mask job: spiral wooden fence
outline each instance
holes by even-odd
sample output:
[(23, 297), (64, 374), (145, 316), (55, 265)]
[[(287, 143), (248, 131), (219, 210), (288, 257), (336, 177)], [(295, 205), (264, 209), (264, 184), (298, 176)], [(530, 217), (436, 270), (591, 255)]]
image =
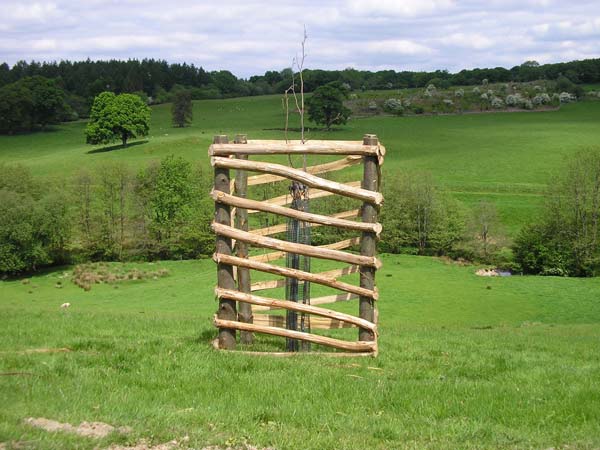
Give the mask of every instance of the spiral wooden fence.
[[(263, 333), (331, 347), (341, 351), (323, 353), (333, 355), (377, 355), (377, 307), (378, 293), (375, 283), (375, 272), (382, 265), (376, 255), (376, 243), (382, 228), (377, 221), (383, 198), (379, 191), (381, 171), (385, 149), (374, 135), (365, 135), (362, 141), (293, 141), (249, 140), (238, 134), (233, 144), (223, 135), (215, 136), (209, 151), (214, 172), (214, 187), (212, 194), (215, 204), (215, 218), (212, 227), (216, 235), (216, 251), (213, 257), (217, 265), (218, 286), (215, 291), (220, 304), (213, 323), (220, 330), (214, 347), (229, 350), (236, 348), (236, 330), (240, 330), (240, 343), (251, 344), (255, 333)], [(310, 200), (331, 195), (339, 195), (362, 201), (362, 208), (326, 216), (285, 207), (290, 202), (287, 195), (260, 201), (247, 198), (247, 187), (287, 180), (310, 187)], [(285, 224), (249, 230), (248, 214), (263, 212), (310, 223), (312, 227), (327, 226), (360, 232), (360, 236), (323, 246), (306, 245), (270, 237), (285, 232)], [(339, 290), (339, 294), (313, 298), (306, 304), (260, 296), (255, 292), (284, 287), (287, 278), (318, 284)], [(307, 167), (303, 170), (269, 162), (249, 160), (250, 155), (343, 155), (343, 159)], [(270, 263), (285, 257), (287, 253), (342, 262), (344, 267), (319, 273), (313, 273)], [(253, 312), (282, 309), (310, 316), (311, 333), (286, 328), (286, 317)], [(340, 170), (363, 163), (363, 181), (343, 183), (328, 180), (316, 175)], [(312, 329), (332, 329), (358, 327), (358, 341), (349, 341), (312, 333)], [(318, 305), (358, 299), (358, 316), (327, 309)], [(250, 270), (276, 275), (285, 278), (251, 283)], [(359, 272), (359, 285), (339, 281), (338, 277)], [(249, 247), (274, 250), (268, 253), (249, 256)], [(360, 254), (342, 251), (360, 244)], [(235, 180), (231, 179), (229, 170), (235, 170)], [(249, 177), (247, 172), (259, 172)], [(350, 220), (359, 217), (361, 221)]]

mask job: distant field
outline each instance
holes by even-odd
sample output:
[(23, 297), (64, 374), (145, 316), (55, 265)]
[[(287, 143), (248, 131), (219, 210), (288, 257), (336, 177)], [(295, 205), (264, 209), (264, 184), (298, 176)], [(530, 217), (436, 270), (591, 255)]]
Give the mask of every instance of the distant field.
[[(262, 358), (216, 353), (208, 344), (216, 333), (210, 322), (216, 306), (212, 292), (216, 272), (211, 260), (127, 265), (148, 270), (167, 267), (171, 275), (157, 280), (123, 282), (117, 286), (96, 285), (87, 293), (62, 277), (69, 269), (49, 271), (24, 284), (20, 280), (0, 282), (0, 399), (0, 442), (18, 441), (34, 449), (75, 448), (105, 448), (115, 442), (132, 444), (144, 438), (156, 444), (189, 436), (189, 447), (200, 448), (209, 444), (271, 446), (278, 449), (369, 448), (598, 448), (600, 444), (600, 352), (600, 279), (571, 279), (548, 277), (481, 278), (474, 275), (475, 267), (452, 265), (430, 258), (383, 255), (384, 267), (378, 275), (380, 292), (380, 356), (376, 359), (335, 359), (304, 357), (293, 359)], [(134, 428), (128, 437), (110, 436), (101, 441), (32, 429), (21, 422), (27, 417), (43, 417), (73, 424), (91, 420)], [(261, 338), (259, 348), (281, 348), (283, 340)], [(23, 353), (28, 349), (69, 348), (68, 353)], [(339, 308), (354, 312), (356, 302)], [(59, 308), (64, 301), (72, 304), (68, 310)], [(342, 330), (351, 338), (354, 330)]]
[[(312, 129), (308, 133), (309, 139), (360, 139), (364, 133), (376, 133), (389, 150), (384, 167), (384, 180), (390, 183), (397, 170), (414, 170), (431, 172), (441, 189), (449, 191), (469, 206), (483, 199), (496, 202), (509, 234), (514, 234), (538, 209), (548, 179), (560, 170), (565, 157), (587, 147), (598, 146), (600, 141), (600, 102), (586, 102), (563, 106), (560, 111), (486, 114), (471, 114), (458, 116), (400, 117), (376, 117), (352, 120), (347, 125), (329, 133)], [(171, 153), (202, 162), (208, 168), (207, 148), (214, 134), (246, 133), (250, 138), (283, 138), (283, 118), (280, 95), (223, 100), (195, 101), (193, 126), (183, 129), (173, 128), (170, 123), (170, 105), (161, 105), (153, 108), (151, 132), (146, 142), (123, 149), (107, 151), (84, 144), (83, 130), (86, 125), (82, 122), (60, 125), (50, 132), (16, 136), (0, 136), (0, 162), (18, 162), (29, 166), (35, 174), (50, 177), (60, 177), (73, 173), (81, 167), (90, 167), (107, 161), (122, 160), (137, 168), (149, 160), (163, 157)], [(297, 137), (297, 133), (290, 133), (290, 137)]]

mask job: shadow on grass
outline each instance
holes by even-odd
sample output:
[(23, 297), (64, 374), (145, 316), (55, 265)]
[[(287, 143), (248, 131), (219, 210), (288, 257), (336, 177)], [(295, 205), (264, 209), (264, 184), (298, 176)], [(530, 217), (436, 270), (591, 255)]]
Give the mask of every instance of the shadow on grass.
[[(308, 132), (330, 132), (343, 131), (344, 129), (343, 128), (339, 128), (333, 127), (331, 129), (327, 130), (326, 128), (322, 127), (313, 127), (309, 128), (306, 128), (305, 131)], [(285, 128), (281, 127), (277, 127), (275, 128), (264, 128), (261, 130), (266, 131), (285, 131)], [(295, 127), (289, 127), (287, 132), (301, 132), (301, 128)]]
[(87, 152), (87, 154), (93, 154), (109, 152), (113, 151), (122, 150), (135, 146), (141, 145), (146, 143), (149, 141), (147, 140), (140, 140), (142, 141), (137, 141), (129, 143), (125, 146), (124, 146), (120, 144), (104, 147), (95, 149), (93, 149)]

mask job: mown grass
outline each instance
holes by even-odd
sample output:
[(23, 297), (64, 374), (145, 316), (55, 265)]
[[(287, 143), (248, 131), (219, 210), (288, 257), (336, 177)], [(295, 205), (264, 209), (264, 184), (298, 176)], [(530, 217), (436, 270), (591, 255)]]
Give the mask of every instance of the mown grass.
[[(482, 200), (495, 203), (508, 231), (512, 236), (538, 212), (547, 183), (563, 166), (566, 157), (586, 148), (597, 147), (600, 140), (600, 102), (591, 101), (563, 106), (559, 111), (508, 113), (469, 114), (454, 116), (403, 117), (374, 117), (352, 120), (346, 125), (331, 132), (324, 132), (309, 124), (308, 139), (360, 139), (364, 133), (376, 133), (388, 149), (384, 170), (384, 181), (390, 183), (399, 170), (429, 172), (442, 190), (452, 193), (469, 207)], [(199, 162), (210, 172), (207, 151), (213, 135), (245, 133), (251, 138), (282, 139), (284, 122), (280, 95), (194, 102), (194, 122), (190, 128), (172, 128), (170, 120), (170, 104), (153, 107), (150, 136), (141, 143), (124, 149), (115, 147), (110, 151), (98, 151), (104, 148), (85, 145), (83, 136), (84, 122), (71, 123), (58, 126), (49, 132), (15, 136), (0, 136), (0, 162), (26, 164), (37, 175), (60, 179), (73, 173), (82, 167), (93, 167), (108, 161), (123, 161), (137, 169), (150, 160), (174, 154)], [(290, 138), (296, 138), (298, 133), (290, 132)]]
[[(475, 267), (450, 264), (430, 258), (383, 255), (384, 267), (378, 275), (380, 292), (380, 356), (376, 359), (333, 359), (311, 356), (283, 359), (218, 353), (208, 345), (216, 333), (210, 322), (216, 306), (212, 292), (215, 269), (210, 260), (129, 265), (148, 270), (167, 268), (172, 275), (156, 280), (130, 281), (113, 285), (96, 285), (88, 293), (62, 278), (62, 290), (55, 287), (67, 268), (32, 277), (28, 285), (18, 280), (0, 281), (0, 371), (26, 374), (0, 377), (0, 442), (21, 441), (36, 449), (67, 448), (103, 448), (114, 442), (132, 443), (143, 437), (157, 443), (189, 435), (189, 446), (250, 444), (280, 448), (563, 448), (597, 448), (600, 444), (600, 353), (600, 280), (531, 277), (485, 278), (474, 276)], [(93, 420), (133, 427), (133, 434), (124, 437), (112, 435), (100, 441), (34, 430), (22, 423), (23, 417), (44, 417), (75, 424)], [(26, 354), (19, 352), (30, 348), (71, 348), (70, 353)], [(262, 345), (282, 347), (282, 340), (261, 338)], [(341, 305), (340, 309), (354, 311), (356, 303)], [(62, 302), (71, 302), (71, 308), (60, 309)], [(355, 331), (344, 330), (347, 337), (354, 337)]]

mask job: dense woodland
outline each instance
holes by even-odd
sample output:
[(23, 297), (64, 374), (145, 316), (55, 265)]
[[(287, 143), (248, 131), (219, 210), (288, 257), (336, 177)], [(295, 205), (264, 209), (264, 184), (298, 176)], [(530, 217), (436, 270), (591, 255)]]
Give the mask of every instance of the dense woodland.
[[(170, 64), (163, 60), (146, 59), (142, 60), (128, 60), (36, 62), (19, 61), (11, 67), (7, 63), (0, 64), (0, 88), (30, 77), (40, 76), (55, 81), (56, 85), (64, 90), (66, 102), (74, 113), (72, 117), (87, 117), (93, 97), (104, 91), (138, 93), (152, 103), (162, 103), (170, 101), (176, 90), (183, 87), (191, 90), (192, 99), (221, 98), (281, 93), (292, 84), (293, 71), (289, 68), (278, 71), (271, 71), (245, 79), (238, 78), (227, 70), (209, 72), (192, 64)], [(311, 92), (317, 88), (333, 81), (344, 83), (353, 90), (392, 89), (423, 87), (432, 84), (441, 89), (453, 86), (478, 85), (487, 79), (489, 83), (524, 82), (536, 80), (556, 80), (562, 75), (574, 83), (600, 83), (600, 58), (578, 61), (541, 65), (534, 61), (529, 61), (509, 69), (498, 67), (494, 68), (463, 70), (455, 74), (442, 69), (432, 72), (420, 72), (387, 70), (374, 72), (353, 69), (333, 70), (304, 69), (305, 92)]]

